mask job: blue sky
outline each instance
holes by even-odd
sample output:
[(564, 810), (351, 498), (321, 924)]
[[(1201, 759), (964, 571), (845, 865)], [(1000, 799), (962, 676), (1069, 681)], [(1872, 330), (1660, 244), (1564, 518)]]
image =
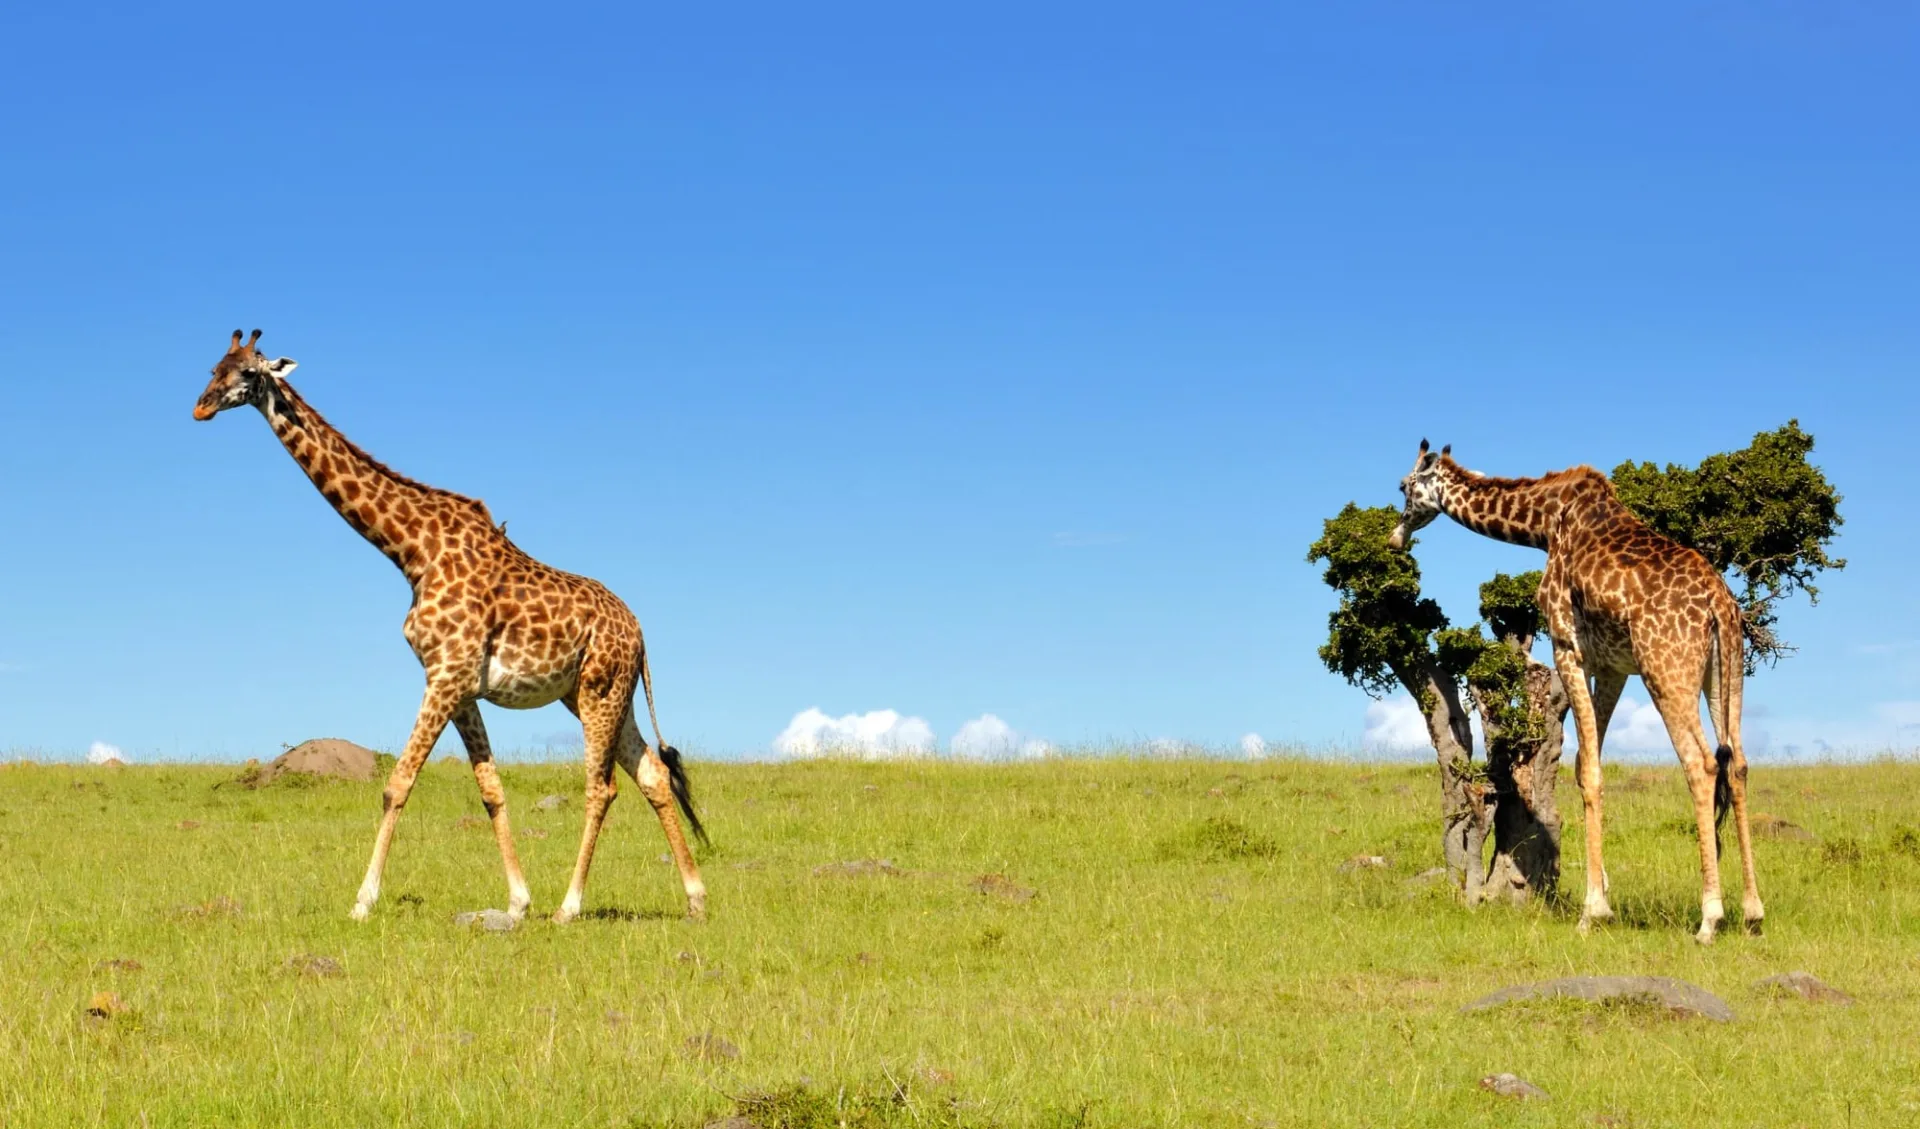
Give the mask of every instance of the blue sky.
[[(1749, 685), (1749, 741), (1762, 758), (1920, 741), (1920, 618), (1908, 453), (1916, 417), (1920, 18), (1894, 5), (1243, 5), (974, 5), (348, 8), (33, 6), (0, 17), (0, 95), (7, 101), (0, 208), (0, 748), (70, 756), (106, 740), (139, 757), (249, 757), (318, 734), (395, 746), (410, 726), (421, 677), (398, 631), (410, 594), (397, 572), (339, 521), (250, 412), (196, 425), (188, 411), (235, 325), (302, 364), (294, 383), (350, 437), (409, 475), (483, 498), (530, 553), (613, 586), (645, 625), (668, 739), (708, 756), (763, 754), (800, 711), (918, 717), (942, 745), (983, 713), (1055, 745), (1134, 739), (1357, 745), (1370, 704), (1316, 662), (1331, 597), (1303, 556), (1322, 519), (1350, 499), (1388, 504), (1423, 434), (1482, 470), (1516, 475), (1627, 458), (1692, 462), (1797, 416), (1844, 496), (1846, 569), (1781, 620), (1799, 655)], [(1431, 590), (1463, 618), (1484, 575), (1540, 562), (1443, 522), (1418, 547)], [(572, 727), (560, 710), (487, 715), (498, 747), (540, 748)]]

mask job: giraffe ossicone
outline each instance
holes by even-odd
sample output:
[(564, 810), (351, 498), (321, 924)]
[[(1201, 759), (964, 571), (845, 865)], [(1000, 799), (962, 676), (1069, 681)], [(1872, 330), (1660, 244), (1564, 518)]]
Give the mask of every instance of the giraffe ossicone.
[[(1701, 923), (1696, 939), (1711, 944), (1723, 917), (1717, 824), (1732, 810), (1741, 855), (1744, 921), (1756, 932), (1765, 914), (1756, 881), (1746, 800), (1747, 766), (1740, 733), (1745, 641), (1742, 611), (1719, 572), (1699, 553), (1656, 532), (1619, 501), (1609, 479), (1591, 466), (1580, 466), (1534, 478), (1495, 478), (1465, 469), (1452, 459), (1449, 446), (1434, 454), (1424, 438), (1412, 471), (1401, 480), (1403, 515), (1388, 540), (1393, 549), (1410, 549), (1413, 534), (1443, 513), (1467, 528), (1497, 540), (1545, 550), (1548, 557), (1537, 599), (1575, 721), (1579, 748), (1576, 767), (1585, 816), (1586, 884), (1581, 930), (1612, 917), (1602, 850), (1601, 741), (1628, 677), (1637, 673), (1662, 717), (1686, 775), (1694, 809), (1702, 879)], [(1710, 744), (1698, 716), (1703, 693), (1717, 740)]]
[[(615, 764), (629, 773), (654, 809), (680, 872), (690, 917), (704, 917), (706, 893), (679, 818), (704, 842), (680, 754), (661, 740), (643, 636), (633, 612), (603, 584), (539, 563), (508, 539), (480, 501), (408, 479), (371, 458), (312, 409), (285, 380), (297, 362), (258, 353), (259, 329), (243, 344), (238, 329), (192, 412), (198, 421), (242, 405), (256, 406), (291, 457), (350, 526), (400, 569), (415, 594), (402, 631), (425, 671), (426, 688), (413, 730), (387, 782), (373, 854), (350, 916), (364, 921), (379, 898), (381, 878), (399, 816), (426, 758), (449, 722), (461, 736), (506, 869), (510, 915), (523, 916), (532, 900), (514, 848), (506, 801), (479, 708), (481, 700), (509, 708), (535, 708), (559, 700), (579, 719), (585, 736), (586, 782), (585, 824), (568, 891), (555, 920), (577, 917), (598, 836), (617, 789)], [(656, 742), (649, 748), (634, 716), (636, 689), (644, 691)]]

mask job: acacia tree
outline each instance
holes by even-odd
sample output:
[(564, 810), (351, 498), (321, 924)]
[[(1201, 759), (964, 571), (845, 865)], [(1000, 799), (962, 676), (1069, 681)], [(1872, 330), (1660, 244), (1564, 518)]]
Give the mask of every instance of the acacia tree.
[[(1539, 623), (1532, 597), (1540, 573), (1496, 577), (1481, 588), (1481, 614), (1495, 634), (1451, 626), (1437, 602), (1420, 594), (1420, 571), (1413, 555), (1388, 548), (1387, 537), (1400, 518), (1397, 509), (1348, 504), (1309, 549), (1309, 562), (1325, 562), (1324, 580), (1341, 595), (1319, 655), (1328, 668), (1377, 698), (1401, 687), (1419, 704), (1438, 760), (1442, 806), (1442, 853), (1451, 878), (1472, 904), (1486, 897), (1550, 890), (1557, 879), (1559, 820), (1553, 806), (1552, 783), (1559, 759), (1565, 698), (1555, 674), (1527, 654)], [(1486, 765), (1475, 766), (1468, 701), (1479, 714), (1489, 743)], [(1492, 871), (1485, 866), (1485, 843), (1491, 831), (1495, 840)]]
[(1743, 611), (1748, 642), (1747, 673), (1754, 674), (1761, 662), (1771, 666), (1795, 650), (1775, 633), (1777, 600), (1805, 591), (1810, 604), (1817, 604), (1819, 591), (1812, 581), (1824, 569), (1844, 569), (1846, 562), (1826, 552), (1844, 519), (1838, 513), (1841, 497), (1819, 469), (1808, 461), (1815, 441), (1794, 419), (1778, 429), (1757, 434), (1749, 447), (1708, 457), (1697, 468), (1625, 461), (1610, 474), (1620, 500), (1656, 530), (1701, 552), (1731, 582)]
[[(1400, 515), (1392, 507), (1361, 508), (1349, 502), (1310, 547), (1308, 561), (1325, 564), (1324, 580), (1340, 594), (1320, 656), (1328, 669), (1376, 697), (1403, 687), (1424, 714), (1440, 768), (1443, 852), (1449, 872), (1470, 901), (1553, 893), (1557, 885), (1560, 823), (1554, 799), (1567, 702), (1556, 673), (1530, 655), (1541, 617), (1534, 599), (1540, 574), (1497, 575), (1481, 587), (1478, 625), (1453, 628), (1436, 602), (1420, 594), (1419, 570), (1411, 555), (1387, 549), (1385, 540)], [(1658, 531), (1702, 552), (1734, 585), (1744, 613), (1749, 674), (1793, 651), (1775, 632), (1777, 600), (1800, 591), (1817, 603), (1817, 574), (1846, 565), (1826, 552), (1840, 525), (1839, 495), (1809, 458), (1814, 440), (1793, 420), (1742, 449), (1712, 456), (1694, 468), (1626, 462), (1612, 472), (1621, 501)], [(1468, 705), (1480, 716), (1487, 743), (1485, 767), (1475, 766)], [(1483, 866), (1484, 842), (1494, 839), (1493, 865)]]

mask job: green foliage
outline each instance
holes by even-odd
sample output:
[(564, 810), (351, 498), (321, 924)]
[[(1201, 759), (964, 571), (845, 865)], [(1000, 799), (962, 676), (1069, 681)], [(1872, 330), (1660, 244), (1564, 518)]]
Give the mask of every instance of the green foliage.
[[(1547, 721), (1535, 712), (1527, 691), (1527, 656), (1514, 646), (1487, 638), (1480, 628), (1449, 628), (1436, 634), (1436, 650), (1441, 669), (1469, 687), (1480, 710), (1490, 753), (1524, 751), (1546, 733)], [(1490, 587), (1506, 592), (1517, 578), (1503, 575), (1481, 588), (1484, 602)], [(1511, 608), (1501, 614), (1509, 627), (1522, 612)]]
[(1376, 697), (1399, 686), (1396, 670), (1406, 671), (1429, 660), (1433, 633), (1447, 627), (1447, 619), (1436, 602), (1420, 595), (1420, 571), (1411, 553), (1390, 549), (1386, 541), (1401, 515), (1391, 507), (1362, 508), (1349, 502), (1337, 516), (1324, 522), (1323, 536), (1310, 547), (1308, 562), (1325, 562), (1324, 581), (1339, 593), (1339, 605), (1329, 618), (1329, 637), (1318, 653), (1328, 669)]
[(1718, 570), (1738, 576), (1742, 586), (1737, 594), (1746, 615), (1751, 662), (1775, 662), (1792, 650), (1771, 631), (1777, 617), (1771, 607), (1776, 600), (1802, 590), (1815, 603), (1819, 592), (1813, 581), (1823, 570), (1844, 568), (1846, 562), (1826, 553), (1843, 521), (1838, 512), (1841, 497), (1819, 468), (1807, 461), (1815, 442), (1793, 419), (1777, 430), (1757, 434), (1749, 447), (1708, 457), (1696, 468), (1625, 462), (1610, 475), (1620, 500), (1657, 531), (1701, 552)]
[(1168, 859), (1195, 858), (1210, 861), (1237, 861), (1271, 859), (1279, 853), (1279, 845), (1271, 838), (1230, 817), (1214, 816), (1177, 835), (1163, 841), (1160, 850), (1161, 857)]
[(1537, 594), (1542, 575), (1541, 569), (1514, 575), (1499, 573), (1480, 587), (1479, 614), (1492, 630), (1496, 638), (1503, 640), (1529, 640), (1539, 633), (1542, 618), (1537, 602)]

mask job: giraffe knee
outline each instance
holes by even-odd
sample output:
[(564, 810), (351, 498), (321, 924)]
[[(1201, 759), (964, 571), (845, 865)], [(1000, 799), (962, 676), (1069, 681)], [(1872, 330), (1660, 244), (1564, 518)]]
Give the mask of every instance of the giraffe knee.
[(497, 772), (489, 761), (475, 766), (475, 777), (484, 803), (490, 816), (494, 815), (496, 810), (505, 806), (506, 798)]

